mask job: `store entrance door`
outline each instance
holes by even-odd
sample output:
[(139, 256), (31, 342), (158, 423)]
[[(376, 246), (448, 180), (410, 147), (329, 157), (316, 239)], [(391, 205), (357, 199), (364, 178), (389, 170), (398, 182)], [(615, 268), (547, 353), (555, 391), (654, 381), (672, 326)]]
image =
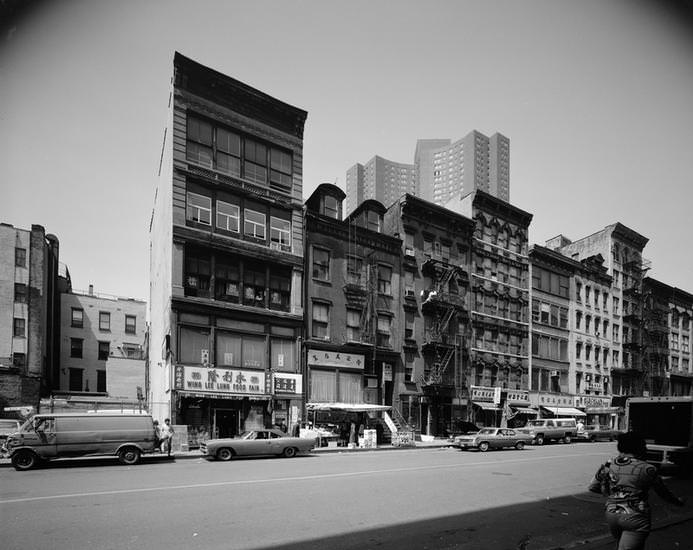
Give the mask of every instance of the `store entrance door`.
[(238, 434), (238, 415), (236, 410), (232, 409), (215, 409), (214, 414), (214, 425), (215, 437), (222, 438), (233, 437)]

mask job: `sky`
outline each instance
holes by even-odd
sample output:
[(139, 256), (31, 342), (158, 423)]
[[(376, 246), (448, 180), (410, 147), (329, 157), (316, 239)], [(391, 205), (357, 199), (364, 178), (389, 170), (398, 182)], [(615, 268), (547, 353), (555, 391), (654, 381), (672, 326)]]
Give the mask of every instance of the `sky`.
[(348, 0), (221, 1), (211, 0), (3, 0), (0, 45), (0, 221), (26, 229), (37, 223), (60, 240), (60, 260), (69, 267), (73, 288), (147, 300), (149, 291), (149, 228), (175, 51), (308, 112), (304, 137), (304, 201), (321, 182), (345, 186), (346, 169), (377, 154), (395, 162), (412, 163), (417, 138), (449, 138), (455, 141), (475, 129), (489, 136), (498, 131), (510, 139), (510, 203), (533, 214), (529, 242), (541, 244), (560, 233), (575, 241), (618, 221), (650, 239), (642, 255), (653, 263), (648, 275), (693, 294), (693, 20), (690, 2), (630, 0)]

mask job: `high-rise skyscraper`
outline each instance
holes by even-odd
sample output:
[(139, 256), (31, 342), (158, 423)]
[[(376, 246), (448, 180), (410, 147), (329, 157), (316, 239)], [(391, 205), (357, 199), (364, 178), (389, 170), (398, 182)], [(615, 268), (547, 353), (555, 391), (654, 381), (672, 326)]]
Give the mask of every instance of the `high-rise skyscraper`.
[(416, 194), (417, 185), (416, 174), (416, 169), (414, 165), (394, 162), (379, 156), (375, 156), (364, 165), (358, 163), (347, 170), (347, 214), (349, 214), (366, 199), (374, 199), (387, 206), (393, 203), (401, 196), (407, 193)]
[(454, 142), (449, 139), (422, 139), (417, 141), (413, 165), (394, 162), (375, 155), (366, 165), (356, 164), (347, 170), (346, 200), (347, 212), (352, 212), (363, 200), (376, 199), (388, 207), (406, 192), (440, 205), (446, 204), (450, 199), (462, 196), (477, 190), (481, 190), (505, 201), (509, 201), (509, 139), (497, 132), (489, 138), (475, 129), (464, 137)]

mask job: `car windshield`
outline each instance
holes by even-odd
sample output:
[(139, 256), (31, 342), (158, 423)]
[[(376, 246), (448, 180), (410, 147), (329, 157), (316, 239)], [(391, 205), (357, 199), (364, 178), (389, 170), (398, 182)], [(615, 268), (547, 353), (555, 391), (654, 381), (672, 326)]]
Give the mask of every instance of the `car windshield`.
[(484, 428), (479, 431), (479, 434), (495, 434), (495, 429), (488, 428)]
[(543, 426), (543, 421), (539, 420), (531, 420), (527, 422), (527, 426)]

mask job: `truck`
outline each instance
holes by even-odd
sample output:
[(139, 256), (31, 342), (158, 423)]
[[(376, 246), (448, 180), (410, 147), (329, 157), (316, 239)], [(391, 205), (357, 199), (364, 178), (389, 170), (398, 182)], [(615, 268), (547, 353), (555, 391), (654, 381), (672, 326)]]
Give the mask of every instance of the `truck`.
[(675, 468), (686, 474), (693, 472), (693, 397), (669, 396), (660, 397), (634, 397), (626, 400), (625, 413), (626, 428), (643, 436), (647, 444), (647, 461), (661, 469)]

